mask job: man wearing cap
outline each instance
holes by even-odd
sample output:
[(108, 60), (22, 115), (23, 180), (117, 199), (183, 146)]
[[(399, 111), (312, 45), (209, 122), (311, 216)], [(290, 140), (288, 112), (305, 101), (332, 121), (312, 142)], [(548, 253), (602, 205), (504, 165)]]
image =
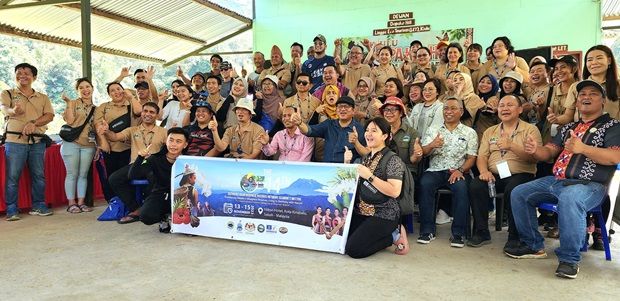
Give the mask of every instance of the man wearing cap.
[(260, 90), (260, 88), (258, 88), (258, 80), (261, 74), (264, 69), (265, 58), (263, 53), (258, 51), (254, 53), (253, 58), (253, 62), (255, 66), (255, 70), (251, 73), (248, 76), (248, 83), (249, 89), (248, 93), (253, 94), (255, 94), (255, 92)]
[(563, 125), (552, 141), (542, 146), (532, 137), (528, 137), (525, 143), (525, 152), (537, 160), (548, 161), (557, 157), (553, 169), (553, 176), (548, 176), (517, 186), (512, 192), (512, 208), (516, 226), (519, 232), (522, 244), (504, 251), (507, 255), (514, 258), (545, 258), (544, 239), (539, 232), (536, 217), (536, 207), (541, 203), (557, 203), (560, 232), (560, 246), (555, 251), (559, 261), (556, 276), (566, 278), (576, 278), (579, 268), (578, 264), (581, 259), (580, 249), (583, 245), (586, 231), (586, 213), (598, 205), (605, 199), (607, 191), (605, 186), (614, 172), (616, 164), (620, 163), (620, 122), (611, 118), (603, 109), (606, 99), (604, 87), (592, 80), (585, 80), (575, 85), (578, 92), (577, 107), (582, 119)]
[(197, 72), (189, 79), (185, 76), (180, 66), (177, 67), (176, 73), (177, 77), (187, 85), (191, 85), (193, 94), (192, 98), (195, 99), (207, 97), (209, 94), (205, 89), (206, 78), (204, 74), (200, 72)]
[(262, 148), (263, 153), (267, 156), (271, 156), (278, 152), (279, 152), (278, 161), (287, 161), (310, 162), (314, 148), (314, 140), (302, 134), (296, 124), (292, 120), (293, 114), (297, 112), (297, 107), (288, 106), (283, 108), (282, 119), (285, 129), (278, 131), (270, 142), (268, 134), (264, 131), (259, 137), (259, 142), (263, 145)]
[(292, 118), (293, 122), (299, 126), (301, 132), (310, 137), (320, 137), (325, 139), (324, 152), (323, 157), (325, 162), (339, 163), (344, 162), (344, 154), (347, 149), (352, 151), (352, 155), (351, 163), (360, 157), (353, 144), (349, 142), (349, 133), (356, 131), (359, 143), (365, 146), (364, 132), (364, 128), (358, 121), (353, 119), (355, 103), (351, 97), (343, 96), (336, 101), (336, 108), (338, 119), (328, 119), (316, 125), (308, 125), (302, 122), (299, 112), (295, 113)]
[(310, 92), (313, 93), (320, 86), (323, 81), (323, 68), (328, 65), (335, 65), (334, 57), (326, 55), (326, 46), (327, 46), (325, 37), (321, 33), (313, 39), (314, 45), (314, 59), (305, 61), (302, 67), (302, 72), (310, 74), (312, 80), (313, 86)]
[(221, 62), (220, 69), (221, 72), (220, 75), (222, 77), (222, 81), (221, 85), (220, 92), (221, 97), (225, 98), (229, 95), (232, 88), (233, 80), (233, 79), (238, 77), (232, 66), (228, 61)]
[(309, 122), (317, 107), (321, 104), (321, 100), (317, 98), (313, 95), (309, 93), (312, 86), (310, 75), (305, 73), (300, 73), (297, 77), (295, 82), (296, 88), (296, 94), (286, 99), (283, 104), (283, 107), (291, 106), (297, 108), (297, 112), (299, 112), (301, 116), (302, 122), (307, 123)]
[(138, 101), (140, 102), (140, 106), (148, 102), (153, 101), (150, 94), (149, 85), (147, 82), (143, 81), (136, 84), (134, 87), (136, 89)]
[[(158, 99), (158, 93), (155, 85), (152, 79), (154, 75), (155, 71), (154, 66), (150, 66), (146, 69), (136, 69), (134, 73), (134, 79), (136, 84), (143, 82), (147, 83), (149, 88), (150, 94), (151, 99)], [(113, 82), (122, 82), (123, 79), (130, 76), (130, 71), (131, 67), (123, 67), (120, 74)], [(136, 91), (131, 89), (127, 89), (132, 93), (135, 98), (138, 98)]]
[[(19, 180), (23, 169), (27, 161), (30, 169), (32, 189), (32, 209), (28, 214), (43, 216), (53, 215), (52, 211), (46, 207), (44, 194), (45, 188), (44, 163), (45, 143), (40, 138), (28, 135), (45, 133), (48, 123), (54, 119), (54, 112), (48, 96), (33, 89), (32, 84), (37, 78), (38, 72), (37, 68), (27, 63), (20, 63), (14, 69), (17, 87), (9, 90), (5, 90), (0, 93), (0, 108), (6, 119), (4, 138), (6, 142), (4, 150), (6, 158), (6, 168), (3, 172), (6, 180), (5, 200), (6, 204), (6, 221), (20, 221), (18, 203)], [(7, 133), (13, 132), (18, 134)]]
[(214, 140), (212, 131), (208, 127), (209, 122), (211, 121), (215, 113), (210, 104), (204, 100), (199, 100), (194, 106), (196, 109), (196, 122), (185, 127), (184, 128), (189, 134), (188, 146), (185, 153), (186, 155), (195, 156), (215, 157), (220, 153), (214, 147)]
[(452, 235), (450, 242), (452, 247), (462, 248), (465, 244), (464, 239), (467, 232), (467, 215), (469, 211), (468, 175), (476, 160), (478, 145), (478, 137), (476, 131), (461, 123), (460, 119), (464, 112), (463, 102), (454, 98), (449, 98), (444, 103), (443, 112), (444, 124), (438, 127), (432, 127), (427, 130), (422, 140), (423, 150), (424, 155), (430, 157), (430, 166), (422, 175), (420, 181), (421, 190), (420, 195), (420, 236), (416, 242), (423, 244), (427, 244), (434, 240), (436, 235), (435, 220), (435, 213), (436, 191), (440, 188), (446, 186), (452, 191), (452, 210), (453, 220), (451, 229)]
[(284, 90), (291, 82), (291, 73), (288, 65), (284, 63), (281, 50), (277, 45), (273, 45), (271, 51), (271, 67), (262, 71), (259, 80), (259, 84), (268, 75), (272, 75), (276, 76), (278, 80), (277, 85), (278, 92), (283, 99), (284, 97)]
[(233, 109), (237, 117), (238, 125), (227, 128), (221, 139), (218, 130), (218, 124), (215, 118), (212, 118), (208, 126), (213, 134), (216, 150), (223, 153), (227, 148), (230, 148), (230, 153), (224, 156), (231, 158), (255, 159), (260, 155), (262, 146), (259, 140), (259, 136), (266, 132), (263, 128), (252, 120), (252, 116), (255, 115), (254, 108), (252, 100), (245, 98), (240, 98)]
[[(134, 162), (138, 156), (138, 154), (147, 152), (151, 154), (158, 153), (165, 143), (167, 130), (154, 124), (159, 113), (159, 108), (155, 102), (147, 102), (142, 106), (141, 121), (140, 125), (129, 127), (118, 133), (115, 133), (109, 129), (107, 122), (103, 121), (98, 125), (97, 134), (101, 143), (100, 147), (104, 152), (109, 152), (109, 142), (122, 141), (131, 141), (131, 157), (130, 162)], [(139, 206), (135, 198), (135, 188), (128, 180), (128, 175), (130, 164), (117, 170), (109, 176), (110, 185), (119, 198), (121, 199), (130, 213), (118, 222), (122, 224), (135, 222), (139, 220)], [(151, 191), (148, 188), (144, 191)]]

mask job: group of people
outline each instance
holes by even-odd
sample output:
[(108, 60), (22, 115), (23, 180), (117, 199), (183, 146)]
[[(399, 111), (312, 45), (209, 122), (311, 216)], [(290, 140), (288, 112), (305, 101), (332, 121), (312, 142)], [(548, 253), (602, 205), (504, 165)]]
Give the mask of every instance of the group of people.
[[(457, 42), (440, 41), (434, 54), (418, 40), (414, 40), (402, 65), (392, 63), (393, 48), (365, 41), (362, 45), (350, 44), (343, 58), (341, 40), (335, 40), (334, 56), (326, 55), (327, 39), (319, 34), (313, 40), (313, 54), (302, 62), (303, 44), (292, 43), (290, 62), (285, 62), (280, 47), (273, 45), (268, 63), (261, 52), (254, 53), (255, 71), (242, 78), (217, 54), (210, 58), (212, 70), (187, 77), (180, 68), (171, 84), (172, 94), (159, 93), (152, 80), (155, 70), (151, 67), (134, 71), (135, 90), (126, 88), (119, 82), (131, 72), (125, 67), (117, 79), (106, 86), (110, 101), (95, 107), (92, 100), (93, 85), (86, 77), (75, 82), (79, 98), (67, 99), (64, 119), (70, 127), (84, 126), (78, 139), (62, 142), (61, 151), (67, 171), (65, 189), (71, 214), (92, 211), (84, 202), (89, 167), (93, 158), (103, 158), (101, 179), (106, 201), (118, 196), (130, 211), (119, 223), (142, 221), (147, 224), (160, 223), (160, 230), (166, 231), (166, 216), (170, 214), (170, 169), (178, 155), (319, 162), (358, 163), (359, 185), (345, 252), (354, 258), (366, 257), (395, 244), (397, 254), (407, 254), (409, 246), (398, 203), (405, 171), (414, 175), (420, 220), (418, 243), (427, 244), (436, 239), (436, 191), (444, 186), (453, 192), (449, 211), (452, 216), (450, 243), (451, 247), (479, 247), (491, 242), (489, 227), (490, 186), (504, 197), (509, 235), (503, 252), (514, 258), (538, 258), (546, 256), (536, 217), (536, 206), (542, 202), (558, 203), (560, 248), (556, 251), (560, 263), (555, 275), (575, 278), (586, 231), (586, 212), (605, 200), (605, 187), (620, 158), (618, 79), (616, 61), (609, 47), (598, 45), (587, 50), (582, 76), (576, 59), (570, 55), (549, 60), (536, 56), (529, 63), (517, 56), (508, 37), (497, 37), (485, 51), (486, 61), (481, 60), (483, 47), (475, 42), (465, 49)], [(15, 66), (17, 87), (2, 92), (2, 111), (8, 116), (5, 152), (7, 157), (7, 220), (18, 220), (17, 180), (27, 159), (33, 178), (33, 215), (53, 214), (44, 204), (42, 166), (44, 147), (35, 134), (44, 132), (53, 115), (49, 98), (31, 88), (38, 69), (26, 63)], [(334, 218), (318, 211), (311, 223), (316, 234), (334, 233)], [(130, 179), (148, 178), (150, 187), (144, 203), (138, 204)], [(473, 216), (473, 232), (468, 241), (470, 209)], [(436, 65), (431, 63), (432, 54), (440, 59)]]

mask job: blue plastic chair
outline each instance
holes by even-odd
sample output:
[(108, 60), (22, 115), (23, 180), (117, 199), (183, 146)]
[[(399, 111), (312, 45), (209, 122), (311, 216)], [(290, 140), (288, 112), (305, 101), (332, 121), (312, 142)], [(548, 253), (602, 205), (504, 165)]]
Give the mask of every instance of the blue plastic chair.
[(135, 188), (136, 197), (136, 201), (140, 206), (142, 205), (144, 200), (143, 201), (142, 187), (144, 186), (148, 186), (149, 184), (148, 180), (144, 179), (140, 179), (142, 180), (132, 180), (131, 183)]
[[(611, 261), (611, 254), (610, 250), (609, 239), (601, 207), (600, 205), (599, 205), (588, 212), (596, 215), (601, 228), (601, 232), (603, 243), (604, 243), (605, 257), (607, 261)], [(538, 207), (542, 209), (554, 212), (559, 214), (557, 204), (545, 203), (541, 203)], [(588, 241), (586, 240), (583, 245), (581, 251), (583, 252), (587, 252), (588, 246)]]

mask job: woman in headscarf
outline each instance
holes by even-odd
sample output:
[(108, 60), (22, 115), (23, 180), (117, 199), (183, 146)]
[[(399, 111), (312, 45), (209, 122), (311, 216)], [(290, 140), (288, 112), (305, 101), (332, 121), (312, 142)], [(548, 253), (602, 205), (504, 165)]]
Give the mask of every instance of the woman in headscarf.
[(474, 90), (470, 75), (464, 72), (459, 72), (453, 76), (453, 84), (456, 98), (463, 101), (464, 105), (464, 112), (461, 118), (461, 122), (468, 127), (472, 127), (473, 125), (474, 118), (479, 110), (485, 107), (485, 102), (481, 100), (479, 96), (474, 93)]
[(235, 114), (233, 109), (239, 99), (247, 96), (248, 86), (246, 81), (242, 78), (237, 78), (233, 80), (233, 84), (230, 93), (224, 101), (219, 103), (216, 108), (216, 112), (215, 116), (218, 123), (222, 125), (222, 129), (226, 130), (224, 129), (237, 125), (237, 118)]
[(368, 77), (361, 77), (353, 91), (353, 98), (355, 102), (355, 108), (354, 117), (363, 124), (366, 125), (365, 121), (376, 114), (370, 105), (372, 98), (372, 91), (374, 91), (374, 87), (372, 79)]
[(259, 124), (269, 132), (271, 136), (284, 127), (280, 121), (278, 124), (279, 116), (279, 110), (284, 101), (284, 99), (278, 91), (277, 84), (278, 78), (273, 75), (267, 75), (261, 82), (261, 91), (256, 93), (257, 104), (254, 106), (258, 107), (258, 102), (262, 103), (262, 112), (265, 114), (261, 114)]
[(499, 120), (496, 113), (499, 100), (497, 96), (499, 89), (499, 85), (496, 78), (492, 75), (488, 74), (483, 76), (482, 76), (478, 83), (478, 95), (486, 105), (483, 109), (479, 111), (474, 119), (474, 127), (480, 140), (485, 130), (494, 125), (498, 124)]
[[(336, 102), (339, 97), (340, 93), (339, 88), (335, 85), (327, 85), (322, 95), (321, 104), (316, 108), (314, 113), (309, 122), (309, 124), (317, 124), (326, 120), (331, 119), (339, 119), (336, 110)], [(323, 162), (324, 143), (324, 139), (320, 138), (315, 138), (315, 147), (314, 154), (315, 162)]]

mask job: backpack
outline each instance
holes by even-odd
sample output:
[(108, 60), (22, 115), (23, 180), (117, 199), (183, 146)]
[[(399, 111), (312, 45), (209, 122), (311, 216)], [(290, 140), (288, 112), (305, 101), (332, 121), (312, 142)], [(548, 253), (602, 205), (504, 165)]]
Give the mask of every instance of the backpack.
[(110, 201), (108, 206), (104, 212), (96, 219), (99, 221), (118, 221), (128, 213), (123, 202), (117, 197), (113, 197)]
[[(400, 195), (395, 199), (398, 201), (401, 213), (401, 216), (412, 214), (414, 211), (414, 188), (415, 186), (413, 178), (410, 171), (405, 164), (405, 170), (403, 175), (401, 191)], [(391, 158), (391, 157), (395, 156), (400, 159), (393, 151), (388, 151), (381, 160), (379, 164), (380, 168), (384, 170), (387, 168), (387, 164)]]

